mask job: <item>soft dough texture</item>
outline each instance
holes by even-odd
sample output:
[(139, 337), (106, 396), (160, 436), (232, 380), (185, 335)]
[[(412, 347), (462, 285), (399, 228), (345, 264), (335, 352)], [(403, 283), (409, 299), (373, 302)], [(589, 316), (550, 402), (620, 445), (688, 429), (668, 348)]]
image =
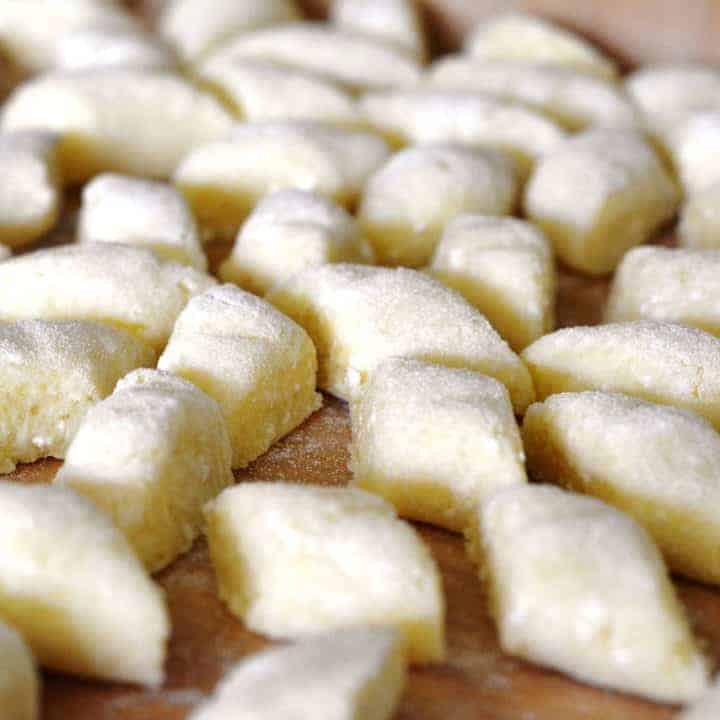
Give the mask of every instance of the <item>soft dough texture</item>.
[(3, 720), (39, 720), (40, 700), (39, 695), (40, 683), (32, 654), (21, 636), (10, 627), (0, 621), (0, 705)]
[(720, 148), (720, 106), (717, 111), (692, 114), (685, 120), (677, 124), (667, 135), (667, 143), (679, 178), (686, 194), (691, 197), (706, 190), (720, 181), (720, 170), (716, 161)]
[(682, 208), (680, 222), (678, 227), (679, 245), (683, 247), (702, 249), (720, 249), (720, 214), (717, 210), (720, 205), (720, 181), (687, 199)]

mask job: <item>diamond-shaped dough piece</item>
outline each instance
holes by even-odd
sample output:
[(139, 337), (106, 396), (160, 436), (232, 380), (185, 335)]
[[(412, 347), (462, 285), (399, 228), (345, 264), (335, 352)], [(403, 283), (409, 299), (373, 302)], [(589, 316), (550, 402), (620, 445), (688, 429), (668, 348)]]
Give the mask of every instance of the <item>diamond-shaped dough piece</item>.
[(535, 396), (528, 370), (481, 314), (459, 295), (423, 273), (405, 269), (393, 269), (344, 264), (332, 264), (303, 271), (268, 293), (268, 300), (307, 329), (316, 346), (319, 360), (318, 386), (342, 399), (352, 400), (366, 383), (378, 364), (389, 357), (408, 357), (477, 371), (498, 379), (508, 388), (516, 412), (521, 414)]
[(156, 357), (149, 347), (124, 331), (91, 322), (26, 320), (0, 324), (0, 473), (12, 472), (17, 462), (31, 462), (46, 456), (62, 458), (83, 417), (92, 406), (111, 393), (117, 381), (134, 368), (152, 365)]
[(708, 666), (692, 635), (682, 604), (677, 598), (661, 556), (646, 532), (629, 517), (596, 499), (567, 493), (557, 488), (529, 484), (501, 490), (482, 505), (470, 550), (489, 582), (490, 609), (498, 625), (501, 646), (506, 652), (564, 672), (584, 682), (665, 702), (683, 702), (694, 699), (707, 688)]
[(170, 624), (163, 593), (150, 579), (120, 531), (115, 528), (110, 519), (91, 502), (66, 487), (0, 482), (0, 595), (0, 615), (19, 630), (41, 664), (53, 670), (100, 679), (160, 686), (164, 676), (163, 667)]
[(310, 717), (314, 720), (333, 720), (356, 718), (364, 720), (390, 720), (399, 703), (406, 680), (406, 670), (399, 633), (389, 628), (374, 627), (345, 630), (310, 638), (293, 645), (279, 647), (248, 657), (233, 667), (215, 690), (211, 699), (197, 708), (188, 720), (223, 720), (240, 716), (257, 720), (297, 720)]
[(523, 448), (507, 389), (496, 380), (471, 371), (449, 368), (419, 361), (398, 358), (385, 361), (376, 370), (360, 395), (351, 405), (352, 442), (351, 447), (351, 468), (356, 486), (385, 498), (394, 505), (401, 516), (461, 532), (469, 525), (480, 502), (497, 488), (526, 481)]
[(400, 629), (409, 659), (415, 662), (439, 661), (444, 657), (444, 600), (436, 564), (426, 546), (410, 525), (397, 518), (391, 506), (381, 499), (358, 489), (272, 483), (242, 484), (226, 490), (206, 507), (210, 554), (217, 575), (220, 597), (252, 630), (277, 638), (301, 638), (320, 632), (367, 625), (392, 626)]
[(315, 392), (317, 368), (316, 352), (310, 337), (301, 327), (265, 301), (229, 284), (210, 290), (191, 300), (177, 321), (168, 345), (158, 363), (159, 368), (176, 374), (194, 383), (219, 403), (228, 426), (233, 452), (232, 467), (243, 467), (263, 453), (275, 442), (295, 428), (321, 406), (321, 396)]
[(394, 155), (367, 181), (358, 213), (358, 219), (380, 262), (385, 265), (419, 267), (428, 263), (448, 221), (463, 212), (475, 212), (490, 215), (504, 215), (512, 212), (517, 194), (517, 184), (511, 158), (495, 150), (431, 144), (407, 148)]
[(0, 704), (3, 720), (40, 720), (40, 700), (39, 696), (40, 682), (32, 654), (21, 636), (14, 630), (0, 621)]
[(108, 515), (124, 534), (150, 573), (160, 570), (189, 548), (202, 529), (202, 506), (232, 483), (231, 448), (227, 429), (219, 405), (194, 385), (171, 374), (153, 370), (137, 370), (118, 382), (114, 393), (88, 411), (68, 449), (65, 461), (54, 482), (74, 489), (91, 500)]
[(681, 210), (680, 222), (677, 230), (680, 247), (702, 249), (720, 249), (720, 214), (717, 210), (720, 205), (720, 181), (687, 199)]
[(687, 196), (691, 197), (720, 182), (720, 171), (715, 160), (720, 150), (720, 107), (714, 112), (693, 113), (685, 120), (677, 124), (666, 134), (667, 142), (678, 176)]

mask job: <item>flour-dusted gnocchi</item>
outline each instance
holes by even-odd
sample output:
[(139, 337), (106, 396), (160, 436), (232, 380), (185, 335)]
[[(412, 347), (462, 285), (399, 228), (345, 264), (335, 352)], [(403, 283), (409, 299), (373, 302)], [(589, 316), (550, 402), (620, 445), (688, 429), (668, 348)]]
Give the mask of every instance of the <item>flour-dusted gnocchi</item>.
[(107, 173), (95, 178), (83, 188), (81, 209), (78, 221), (78, 241), (82, 243), (93, 242), (115, 243), (145, 246), (155, 251), (161, 258), (189, 265), (200, 271), (207, 271), (207, 260), (200, 245), (196, 223), (182, 195), (174, 188), (166, 184), (125, 176)]
[(32, 654), (21, 636), (14, 630), (0, 621), (0, 707), (3, 713), (3, 720), (39, 720), (40, 707), (39, 690), (40, 683)]
[(701, 696), (698, 700), (688, 707), (678, 716), (678, 720), (716, 720), (720, 715), (720, 678), (716, 678), (713, 687), (706, 693)]
[(471, 554), (482, 566), (489, 583), (491, 611), (498, 625), (501, 647), (507, 652), (566, 673), (585, 682), (666, 702), (684, 702), (698, 697), (708, 686), (708, 666), (692, 635), (684, 610), (677, 598), (661, 556), (646, 532), (627, 516), (600, 501), (541, 485), (523, 485), (498, 491), (482, 505), (472, 532)]
[(390, 628), (372, 627), (336, 631), (310, 638), (293, 645), (270, 649), (243, 660), (230, 669), (208, 701), (200, 705), (190, 716), (189, 720), (225, 720), (236, 715), (240, 707), (243, 715), (259, 720), (286, 720), (298, 717), (311, 717), (315, 720), (338, 720), (342, 718), (360, 718), (364, 720), (390, 720), (400, 700), (406, 680), (406, 665), (398, 632)]
[(678, 123), (666, 133), (666, 141), (685, 194), (691, 198), (720, 182), (720, 163), (716, 160), (720, 151), (720, 105), (717, 111), (691, 114), (688, 118)]
[(232, 116), (214, 98), (198, 89), (180, 76), (166, 72), (121, 68), (103, 68), (95, 70), (49, 73), (29, 80), (14, 90), (3, 108), (1, 126), (4, 131), (31, 130), (53, 131), (60, 134), (59, 153), (63, 177), (70, 182), (83, 182), (99, 172), (108, 171), (155, 178), (168, 178), (185, 154), (194, 147), (227, 136), (232, 125)]
[(72, 490), (55, 486), (1, 482), (0, 487), (0, 601), (0, 615), (20, 631), (41, 665), (54, 670), (100, 679), (160, 686), (164, 676), (163, 668), (170, 625), (163, 592), (149, 578), (120, 531), (116, 529), (109, 518), (89, 501)]
[(717, 210), (720, 205), (720, 181), (687, 199), (681, 210), (680, 220), (677, 232), (680, 246), (689, 248), (706, 249), (720, 249), (720, 214)]
[(351, 404), (352, 443), (351, 464), (355, 485), (384, 498), (394, 505), (401, 516), (461, 532), (470, 524), (480, 502), (497, 488), (526, 481), (523, 448), (507, 389), (496, 380), (468, 370), (461, 370), (419, 361), (398, 358), (388, 360), (379, 365), (361, 394)]
[(358, 213), (358, 219), (381, 264), (420, 267), (428, 263), (448, 221), (462, 212), (475, 212), (490, 215), (503, 215), (512, 212), (517, 194), (517, 185), (512, 159), (496, 150), (437, 144), (430, 144), (407, 148), (394, 155), (370, 177), (365, 187)]
[(232, 483), (230, 439), (219, 405), (194, 385), (171, 374), (153, 370), (138, 370), (123, 378), (110, 396), (89, 410), (69, 446), (65, 461), (55, 479), (57, 484), (72, 488), (91, 500), (108, 515), (123, 533), (150, 573), (160, 570), (189, 548), (201, 530), (203, 505)]
[(321, 632), (368, 625), (397, 627), (403, 635), (403, 646), (412, 662), (440, 661), (444, 656), (444, 603), (439, 574), (430, 552), (410, 525), (398, 519), (389, 503), (358, 489), (272, 483), (242, 484), (228, 489), (206, 507), (207, 530), (211, 558), (216, 572), (220, 596), (250, 629), (276, 638), (301, 638)]
[(302, 270), (324, 264), (341, 262), (370, 263), (374, 260), (374, 252), (362, 235), (353, 217), (341, 207), (322, 197), (310, 192), (298, 190), (281, 190), (266, 197), (257, 207), (242, 227), (229, 257), (220, 267), (220, 277), (227, 282), (232, 282), (256, 294), (263, 295), (276, 285), (287, 280)]
[(375, 369), (384, 360), (391, 357), (408, 357), (481, 372), (502, 382), (508, 388), (515, 411), (520, 414), (534, 398), (533, 386), (526, 367), (481, 314), (459, 295), (423, 273), (405, 269), (389, 269), (346, 264), (332, 264), (303, 271), (270, 292), (267, 299), (306, 328), (318, 350), (319, 368), (318, 384), (321, 388), (343, 399), (352, 400), (367, 382)]
[(469, 214), (458, 216), (448, 224), (430, 262), (428, 269), (432, 276), (459, 292), (473, 305), (484, 314), (499, 333), (518, 352), (537, 339), (553, 329), (556, 288), (556, 273), (551, 249), (547, 240), (539, 229), (522, 220)]
[(116, 382), (127, 373), (138, 367), (151, 365), (155, 358), (150, 348), (126, 332), (91, 322), (26, 320), (12, 323), (0, 322), (0, 473), (12, 472), (18, 462), (31, 462), (46, 456), (62, 458), (83, 417), (92, 406), (111, 393)]
[(613, 271), (627, 250), (646, 241), (674, 216), (679, 202), (679, 191), (651, 146), (640, 133), (628, 130), (593, 129), (569, 139), (540, 161), (526, 189), (524, 204), (526, 215), (546, 233), (560, 259), (572, 268), (593, 275), (603, 275)]
[(232, 467), (243, 467), (263, 453), (275, 442), (295, 428), (321, 405), (321, 396), (315, 392), (317, 368), (316, 351), (308, 334), (297, 324), (263, 300), (229, 284), (208, 291), (191, 300), (178, 319), (167, 347), (159, 361), (158, 367), (176, 374), (194, 383), (219, 403), (228, 426), (233, 453)]

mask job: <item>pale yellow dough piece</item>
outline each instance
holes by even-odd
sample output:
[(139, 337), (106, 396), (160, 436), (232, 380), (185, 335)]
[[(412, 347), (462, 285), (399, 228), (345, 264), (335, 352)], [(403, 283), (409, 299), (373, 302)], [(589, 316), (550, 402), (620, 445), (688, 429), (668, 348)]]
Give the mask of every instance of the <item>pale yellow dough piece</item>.
[(651, 402), (675, 406), (696, 412), (720, 430), (720, 340), (703, 331), (667, 322), (635, 321), (595, 326), (566, 328), (545, 336), (526, 348), (521, 356), (529, 369), (540, 401), (556, 393), (589, 390), (624, 393)]
[(229, 284), (208, 291), (190, 301), (177, 321), (168, 345), (158, 363), (159, 368), (176, 374), (194, 383), (219, 403), (228, 426), (233, 453), (232, 467), (243, 467), (263, 453), (275, 442), (295, 428), (321, 405), (321, 396), (315, 392), (317, 368), (316, 352), (310, 337), (301, 327), (263, 300)]
[(54, 479), (57, 484), (70, 487), (91, 500), (108, 515), (123, 533), (150, 573), (160, 570), (189, 548), (202, 529), (202, 506), (232, 483), (230, 440), (220, 408), (217, 403), (194, 385), (171, 374), (153, 370), (137, 370), (118, 382), (114, 393), (88, 411), (68, 449), (65, 462)]
[(80, 243), (94, 242), (113, 243), (144, 246), (152, 250), (163, 259), (189, 265), (200, 271), (207, 271), (207, 260), (200, 244), (196, 223), (184, 198), (175, 188), (163, 183), (107, 173), (97, 177), (85, 186), (82, 193), (82, 204), (78, 220), (77, 238)]
[(526, 482), (523, 448), (507, 389), (496, 380), (468, 370), (454, 369), (415, 360), (397, 358), (384, 361), (376, 370), (360, 395), (351, 404), (352, 443), (350, 463), (355, 485), (384, 498), (394, 505), (401, 516), (461, 532), (468, 527), (481, 501), (499, 487)]
[(175, 320), (190, 298), (215, 285), (216, 281), (208, 275), (177, 263), (162, 261), (148, 248), (105, 243), (62, 246), (14, 257), (0, 264), (0, 322), (31, 318), (92, 320), (127, 330), (147, 343), (158, 353), (163, 349), (172, 331)]
[(407, 148), (394, 155), (367, 181), (358, 213), (358, 219), (381, 264), (395, 266), (421, 267), (429, 262), (448, 221), (463, 212), (475, 212), (490, 215), (504, 215), (512, 212), (518, 191), (512, 159), (500, 152), (493, 150), (450, 145), (431, 144)]
[(99, 172), (107, 171), (154, 178), (168, 178), (184, 155), (194, 147), (226, 137), (232, 125), (232, 116), (213, 97), (199, 90), (182, 77), (171, 73), (137, 69), (107, 68), (87, 71), (50, 73), (29, 80), (14, 90), (3, 107), (1, 124), (4, 131), (31, 130), (55, 131), (61, 135), (59, 151), (63, 177), (70, 182), (83, 182)]
[(275, 285), (285, 281), (304, 269), (337, 262), (373, 263), (374, 252), (361, 234), (353, 216), (341, 207), (314, 193), (298, 190), (281, 190), (266, 197), (256, 208), (241, 228), (230, 256), (220, 267), (219, 276), (227, 282), (232, 282), (256, 294), (264, 295)]
[(679, 191), (651, 146), (640, 133), (628, 130), (594, 129), (571, 138), (540, 161), (526, 188), (524, 206), (527, 217), (545, 232), (559, 258), (573, 269), (592, 275), (602, 275), (612, 272), (629, 249), (646, 241), (674, 216), (679, 203)]
[(120, 531), (115, 528), (109, 518), (89, 501), (72, 490), (55, 486), (0, 482), (0, 608), (0, 615), (19, 630), (41, 664), (53, 670), (100, 679), (160, 686), (164, 677), (164, 663), (170, 623), (162, 591), (150, 579)]
[(342, 399), (351, 400), (360, 392), (380, 362), (391, 357), (408, 357), (481, 372), (502, 382), (508, 388), (515, 411), (520, 415), (534, 399), (534, 391), (527, 368), (478, 311), (459, 295), (423, 273), (405, 269), (391, 269), (345, 264), (333, 264), (307, 270), (271, 291), (267, 299), (307, 329), (317, 349), (319, 364), (318, 386)]
[(680, 246), (689, 248), (706, 249), (720, 249), (720, 181), (704, 190), (687, 199), (682, 208), (680, 220), (677, 232)]
[(687, 196), (691, 198), (720, 182), (720, 169), (717, 163), (717, 157), (720, 152), (720, 106), (717, 111), (691, 114), (683, 121), (678, 123), (666, 134), (667, 142), (680, 181)]
[(303, 638), (316, 633), (367, 625), (397, 627), (410, 662), (441, 661), (444, 656), (444, 601), (438, 571), (432, 556), (412, 527), (396, 517), (391, 505), (381, 499), (358, 489), (272, 483), (241, 484), (225, 491), (206, 507), (208, 542), (222, 600), (252, 630), (276, 638)]
[(0, 705), (3, 720), (40, 720), (40, 700), (39, 696), (40, 682), (32, 654), (21, 636), (14, 630), (0, 621)]
[(720, 679), (716, 678), (713, 687), (697, 701), (688, 707), (678, 716), (678, 720), (716, 720), (720, 715)]
[(542, 232), (531, 224), (514, 218), (499, 218), (480, 215), (460, 215), (448, 224), (427, 269), (432, 276), (459, 292), (486, 317), (517, 353), (537, 339), (553, 329), (556, 288), (556, 272), (551, 249)]
[(297, 644), (270, 649), (243, 660), (234, 666), (216, 688), (211, 699), (202, 704), (190, 715), (189, 720), (302, 720), (309, 717), (315, 720), (390, 720), (399, 703), (406, 680), (406, 666), (398, 632), (389, 628), (374, 627), (344, 630), (309, 638)]
[(31, 462), (46, 456), (62, 458), (82, 419), (92, 406), (111, 393), (116, 382), (134, 368), (152, 365), (156, 357), (150, 348), (124, 331), (89, 322), (26, 320), (21, 322), (0, 323), (0, 473), (12, 472), (17, 462)]
[(597, 500), (541, 485), (523, 485), (498, 491), (481, 507), (470, 550), (489, 583), (490, 608), (498, 626), (501, 647), (507, 652), (605, 688), (633, 693), (656, 701), (683, 702), (697, 698), (708, 686), (708, 666), (692, 635), (683, 607), (677, 598), (661, 556), (646, 532), (629, 517)]

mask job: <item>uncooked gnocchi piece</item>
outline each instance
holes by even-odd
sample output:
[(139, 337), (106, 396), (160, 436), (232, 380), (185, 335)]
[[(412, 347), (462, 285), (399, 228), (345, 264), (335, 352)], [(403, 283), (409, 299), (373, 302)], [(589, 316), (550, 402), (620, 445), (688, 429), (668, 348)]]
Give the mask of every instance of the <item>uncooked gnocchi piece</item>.
[(209, 700), (202, 704), (189, 716), (189, 720), (224, 720), (241, 716), (255, 720), (285, 720), (304, 717), (316, 720), (335, 720), (356, 718), (363, 720), (390, 720), (400, 700), (406, 680), (406, 668), (399, 633), (389, 628), (372, 627), (337, 631), (310, 638), (293, 645), (272, 648), (243, 660), (230, 669)]
[(561, 671), (585, 682), (666, 702), (684, 702), (697, 698), (708, 685), (708, 666), (693, 637), (683, 608), (676, 595), (659, 552), (645, 531), (629, 517), (598, 500), (539, 485), (522, 485), (498, 491), (482, 505), (470, 548), (471, 554), (481, 565), (489, 583), (490, 608), (498, 626), (501, 647), (509, 653)]
[(680, 246), (689, 248), (704, 249), (720, 249), (720, 214), (717, 209), (720, 205), (720, 181), (687, 199), (681, 210), (680, 220), (677, 232)]
[(481, 314), (459, 295), (423, 273), (405, 269), (391, 269), (345, 264), (332, 264), (303, 271), (268, 293), (268, 299), (307, 330), (316, 346), (319, 360), (318, 386), (342, 399), (351, 400), (360, 392), (377, 366), (388, 357), (406, 357), (477, 371), (495, 378), (508, 388), (515, 411), (520, 415), (534, 399), (534, 390), (527, 369)]
[(459, 292), (486, 317), (517, 353), (537, 339), (553, 329), (556, 286), (556, 273), (551, 249), (542, 232), (531, 224), (514, 218), (499, 218), (480, 215), (460, 215), (448, 224), (428, 267), (431, 275), (449, 287)]
[(0, 621), (0, 706), (3, 720), (38, 720), (40, 709), (39, 689), (40, 683), (32, 654), (21, 636), (14, 630)]
[(256, 294), (263, 295), (276, 285), (287, 280), (301, 270), (325, 264), (338, 262), (371, 263), (374, 259), (374, 252), (361, 234), (353, 217), (341, 207), (313, 193), (299, 190), (282, 190), (265, 197), (242, 226), (230, 256), (220, 267), (219, 276), (227, 282), (232, 282)]
[(716, 677), (713, 687), (698, 700), (686, 709), (678, 716), (678, 720), (716, 720), (720, 715), (720, 679)]
[(138, 367), (151, 365), (156, 357), (150, 348), (124, 331), (89, 322), (27, 320), (13, 323), (0, 322), (0, 473), (12, 472), (18, 462), (31, 462), (46, 456), (62, 458), (83, 417), (92, 406), (111, 393), (116, 382), (127, 373)]
[(78, 241), (82, 243), (93, 242), (114, 243), (145, 246), (153, 250), (160, 258), (189, 265), (200, 271), (207, 271), (207, 260), (200, 245), (196, 223), (182, 195), (174, 187), (161, 183), (107, 173), (95, 178), (83, 188), (81, 208), (78, 221)]
[(455, 369), (415, 360), (394, 358), (380, 364), (361, 393), (351, 404), (352, 445), (350, 463), (355, 485), (384, 498), (394, 505), (401, 516), (461, 532), (469, 525), (480, 502), (498, 488), (526, 481), (523, 448), (507, 389), (496, 380), (468, 370)]
[(691, 198), (697, 194), (720, 182), (720, 166), (716, 160), (720, 151), (720, 106), (718, 111), (692, 114), (685, 120), (677, 123), (666, 135), (666, 141), (681, 183), (686, 194)]
[(532, 344), (521, 355), (532, 375), (538, 399), (542, 400), (555, 393), (594, 390), (624, 393), (648, 401), (692, 410), (707, 419), (720, 430), (720, 340), (703, 331), (667, 322), (635, 321), (595, 326), (566, 328), (545, 336)]
[(108, 171), (155, 178), (168, 178), (182, 158), (192, 148), (227, 136), (233, 123), (231, 115), (211, 96), (196, 88), (180, 76), (164, 72), (134, 69), (107, 68), (87, 71), (50, 73), (29, 80), (14, 90), (3, 107), (1, 124), (4, 131), (29, 130), (55, 131), (62, 136), (59, 145), (60, 162), (64, 179), (74, 182), (83, 182), (99, 172)]
[(490, 215), (503, 215), (512, 212), (517, 194), (517, 185), (512, 159), (495, 150), (435, 144), (407, 148), (394, 155), (367, 180), (357, 218), (380, 263), (395, 266), (421, 267), (428, 263), (448, 221), (462, 212), (475, 212)]
[(14, 257), (0, 264), (0, 322), (31, 318), (92, 320), (127, 330), (143, 340), (158, 352), (165, 346), (177, 317), (189, 299), (215, 285), (216, 281), (208, 275), (177, 263), (162, 261), (148, 248), (104, 243), (61, 246)]
[(53, 670), (95, 678), (157, 686), (163, 682), (165, 656), (170, 624), (163, 593), (150, 579), (120, 531), (115, 528), (110, 519), (91, 502), (72, 490), (55, 486), (0, 482), (0, 615), (19, 630), (41, 664)]
[(593, 129), (569, 139), (539, 162), (526, 188), (524, 205), (527, 217), (545, 232), (560, 259), (573, 269), (592, 275), (603, 275), (613, 271), (627, 250), (648, 240), (675, 214), (679, 201), (678, 189), (651, 146), (640, 133), (627, 130)]
[(317, 368), (316, 351), (310, 338), (302, 327), (262, 300), (229, 284), (208, 291), (192, 299), (178, 318), (168, 345), (158, 363), (159, 368), (176, 374), (194, 383), (219, 403), (228, 426), (233, 453), (232, 467), (243, 467), (263, 453), (275, 442), (295, 428), (321, 406), (321, 396), (315, 392)]
[(110, 396), (90, 409), (84, 418), (67, 451), (65, 461), (55, 478), (55, 483), (72, 488), (91, 500), (108, 515), (123, 533), (149, 572), (160, 570), (189, 548), (202, 529), (202, 506), (234, 482), (231, 470), (231, 447), (223, 416), (217, 403), (194, 385), (171, 374), (153, 370), (138, 370), (123, 378)]
[(262, 482), (238, 485), (228, 489), (205, 507), (210, 555), (216, 572), (220, 597), (249, 629), (276, 638), (302, 638), (315, 633), (368, 625), (397, 627), (402, 634), (404, 648), (412, 662), (440, 661), (444, 656), (444, 599), (435, 562), (421, 539), (409, 524), (397, 518), (391, 506), (380, 498), (354, 488), (339, 488)]

